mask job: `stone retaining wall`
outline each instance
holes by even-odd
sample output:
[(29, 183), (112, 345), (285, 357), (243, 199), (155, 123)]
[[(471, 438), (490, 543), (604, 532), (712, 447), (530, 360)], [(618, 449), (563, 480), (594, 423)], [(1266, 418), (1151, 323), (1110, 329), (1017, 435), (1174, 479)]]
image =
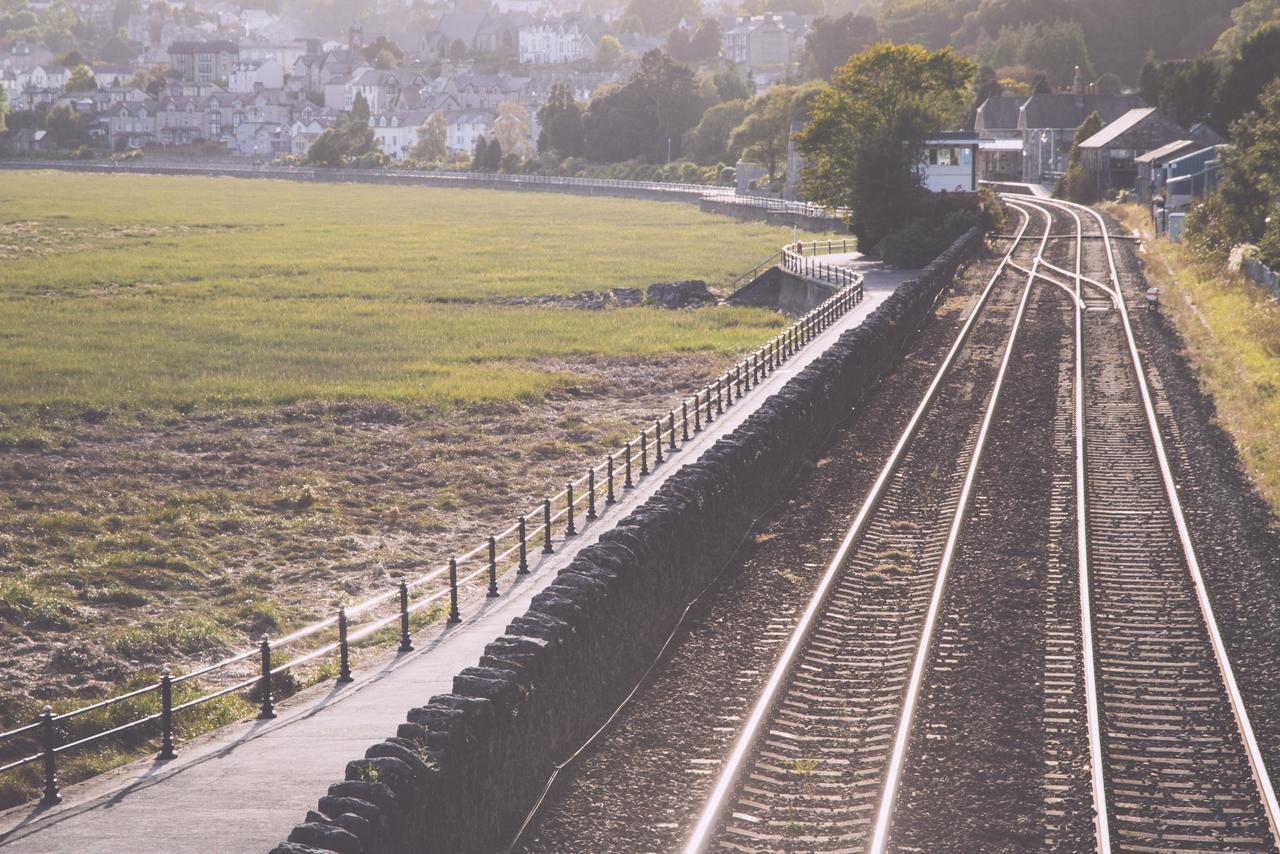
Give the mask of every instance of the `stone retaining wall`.
[(765, 271), (728, 297), (725, 301), (734, 305), (778, 308), (791, 316), (801, 316), (819, 305), (837, 292), (836, 286), (797, 276), (778, 266), (774, 266)]
[(644, 504), (589, 546), (488, 647), (481, 661), (456, 675), (452, 693), (433, 697), (423, 707), (411, 709), (397, 733), (347, 765), (344, 782), (335, 783), (273, 854), (443, 852), (489, 852), (505, 848), (554, 767), (598, 728), (641, 676), (687, 604), (719, 571), (754, 521), (777, 499), (796, 473), (819, 454), (831, 432), (895, 362), (905, 343), (933, 308), (960, 264), (978, 250), (983, 236), (976, 228), (954, 244), (914, 281), (904, 283), (862, 325), (848, 332), (731, 433), (673, 476)]

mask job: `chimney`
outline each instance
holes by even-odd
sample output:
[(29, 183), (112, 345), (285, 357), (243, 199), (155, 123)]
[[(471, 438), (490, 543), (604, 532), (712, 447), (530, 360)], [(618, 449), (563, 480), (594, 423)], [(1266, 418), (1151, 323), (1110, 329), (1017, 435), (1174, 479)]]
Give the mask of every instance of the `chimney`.
[(1077, 107), (1082, 108), (1084, 104), (1085, 85), (1083, 73), (1080, 67), (1076, 65), (1073, 86), (1073, 93), (1075, 97), (1075, 102)]

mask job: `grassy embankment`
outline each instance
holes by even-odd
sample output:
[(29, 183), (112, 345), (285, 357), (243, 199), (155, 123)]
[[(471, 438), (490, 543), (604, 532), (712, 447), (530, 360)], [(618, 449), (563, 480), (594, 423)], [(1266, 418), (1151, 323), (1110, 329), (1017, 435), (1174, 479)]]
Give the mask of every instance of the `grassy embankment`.
[[(639, 308), (598, 311), (509, 303), (510, 299), (695, 278), (720, 286), (774, 252), (789, 236), (788, 229), (739, 223), (681, 204), (483, 191), (210, 179), (5, 172), (0, 187), (0, 630), (8, 653), (0, 669), (0, 728), (25, 720), (49, 697), (60, 709), (116, 690), (165, 663), (180, 668), (325, 613), (340, 597), (359, 598), (474, 544), (710, 375), (784, 324), (776, 312), (723, 308), (678, 312)], [(134, 745), (112, 746), (63, 769), (72, 780), (131, 755)], [(245, 712), (238, 701), (183, 724), (189, 734)], [(0, 779), (0, 804), (18, 796), (22, 782)]]
[(1127, 226), (1143, 233), (1148, 253), (1147, 279), (1161, 289), (1161, 309), (1173, 319), (1200, 374), (1206, 391), (1213, 396), (1220, 424), (1232, 436), (1247, 470), (1274, 511), (1280, 515), (1280, 396), (1280, 307), (1267, 291), (1244, 276), (1193, 259), (1183, 246), (1154, 238), (1147, 213), (1137, 206), (1113, 206), (1110, 211)]

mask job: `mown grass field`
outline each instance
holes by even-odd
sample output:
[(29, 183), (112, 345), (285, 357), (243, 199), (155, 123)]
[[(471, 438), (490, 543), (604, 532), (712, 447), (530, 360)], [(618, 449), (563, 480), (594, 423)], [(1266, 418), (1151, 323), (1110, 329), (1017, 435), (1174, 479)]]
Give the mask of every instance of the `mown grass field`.
[[(786, 321), (775, 312), (721, 307), (679, 312), (639, 307), (600, 310), (511, 303), (515, 299), (698, 278), (720, 286), (774, 253), (790, 231), (702, 214), (693, 205), (490, 191), (163, 177), (0, 172), (0, 643), (0, 729), (28, 721), (47, 700), (60, 710), (124, 689), (169, 664), (177, 671), (298, 625), (445, 561), (501, 529), (744, 352), (774, 334)], [(64, 783), (155, 748), (142, 740), (108, 744), (60, 768)], [(250, 707), (235, 697), (183, 722), (185, 736), (222, 723)], [(0, 778), (0, 806), (30, 796), (39, 780), (35, 771)], [(92, 718), (104, 727), (125, 721), (128, 709)], [(328, 663), (300, 681), (333, 676)]]
[(1275, 513), (1280, 516), (1280, 388), (1280, 305), (1264, 289), (1243, 276), (1196, 261), (1182, 246), (1153, 236), (1148, 213), (1136, 206), (1113, 206), (1110, 211), (1124, 224), (1143, 233), (1149, 253), (1147, 275), (1161, 289), (1161, 309), (1172, 318), (1187, 345), (1206, 390), (1213, 398), (1220, 423), (1232, 436), (1246, 469)]
[(746, 310), (682, 313), (641, 310), (593, 313), (503, 305), (504, 299), (699, 278), (720, 286), (769, 255), (790, 236), (785, 228), (733, 223), (683, 204), (475, 190), (304, 184), (222, 178), (5, 173), (0, 185), (0, 328), (7, 363), (0, 377), (0, 408), (10, 411), (51, 404), (123, 407), (266, 405), (311, 398), (370, 398), (412, 402), (463, 402), (536, 396), (573, 379), (545, 366), (546, 359), (561, 357), (636, 358), (674, 352), (733, 353), (766, 336), (780, 321), (771, 313)]

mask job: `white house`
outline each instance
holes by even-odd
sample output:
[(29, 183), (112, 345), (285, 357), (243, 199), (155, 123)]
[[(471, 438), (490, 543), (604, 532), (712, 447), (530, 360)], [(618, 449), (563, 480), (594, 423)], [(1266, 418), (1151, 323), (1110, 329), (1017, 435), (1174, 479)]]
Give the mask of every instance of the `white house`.
[(573, 62), (593, 58), (597, 46), (592, 38), (575, 20), (560, 21), (546, 21), (521, 28), (518, 35), (519, 60), (523, 63), (539, 65)]
[(925, 153), (921, 167), (926, 188), (934, 192), (951, 192), (955, 191), (974, 192), (977, 188), (977, 154), (981, 141), (974, 135), (966, 133), (944, 134), (926, 142)]
[(273, 58), (263, 60), (240, 62), (235, 65), (228, 80), (228, 91), (240, 93), (252, 93), (259, 88), (272, 89), (281, 89), (284, 84), (284, 68)]
[(480, 137), (492, 136), (496, 114), (488, 110), (466, 109), (445, 112), (447, 125), (446, 146), (450, 152), (472, 153), (476, 140)]
[(418, 130), (430, 114), (425, 111), (405, 111), (389, 114), (371, 115), (369, 124), (382, 151), (399, 162), (405, 160), (418, 139)]

